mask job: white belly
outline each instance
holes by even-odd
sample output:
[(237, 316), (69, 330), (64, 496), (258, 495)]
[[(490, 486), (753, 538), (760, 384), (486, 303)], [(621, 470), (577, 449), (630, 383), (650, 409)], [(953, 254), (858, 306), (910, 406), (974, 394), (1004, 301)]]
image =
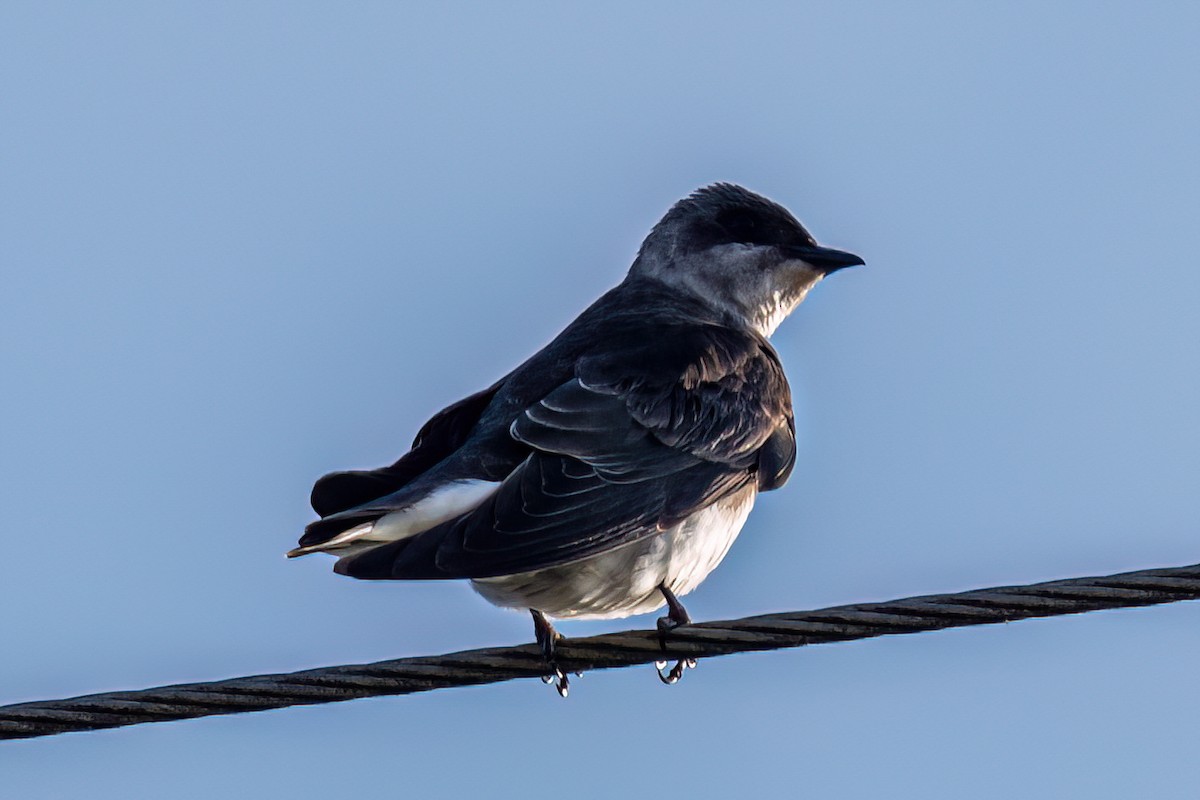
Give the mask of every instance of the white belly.
[(493, 604), (506, 607), (535, 609), (556, 618), (604, 619), (617, 618), (654, 611), (666, 604), (658, 585), (665, 584), (679, 597), (695, 589), (722, 560), (743, 526), (753, 505), (757, 489), (752, 485), (695, 514), (674, 528), (604, 553), (571, 563), (529, 572), (472, 581), (474, 588)]

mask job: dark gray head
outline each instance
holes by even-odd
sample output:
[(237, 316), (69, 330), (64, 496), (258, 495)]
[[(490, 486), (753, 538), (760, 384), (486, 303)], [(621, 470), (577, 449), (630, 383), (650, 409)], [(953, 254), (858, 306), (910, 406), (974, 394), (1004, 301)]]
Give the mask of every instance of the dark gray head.
[(865, 263), (856, 255), (819, 246), (808, 232), (785, 208), (738, 185), (719, 183), (700, 189), (676, 204), (653, 229), (643, 243), (629, 275), (649, 277), (699, 297), (723, 313), (768, 335), (824, 276), (842, 268)]

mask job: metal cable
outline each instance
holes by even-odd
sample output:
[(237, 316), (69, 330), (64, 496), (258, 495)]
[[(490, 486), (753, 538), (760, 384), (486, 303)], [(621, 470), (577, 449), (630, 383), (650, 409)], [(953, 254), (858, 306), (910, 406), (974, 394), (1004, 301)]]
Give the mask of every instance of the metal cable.
[[(687, 625), (669, 632), (664, 650), (656, 632), (630, 631), (562, 641), (557, 650), (559, 666), (570, 672), (624, 667), (669, 659), (701, 658), (750, 651), (758, 651), (1101, 610), (1200, 599), (1200, 564), (1188, 566), (911, 598)], [(472, 650), (445, 655), (397, 659), (370, 664), (337, 666), (287, 673), (83, 696), (64, 700), (31, 702), (0, 707), (0, 739), (17, 739), (138, 724), (400, 694), (542, 676), (547, 671), (537, 646), (530, 645)]]

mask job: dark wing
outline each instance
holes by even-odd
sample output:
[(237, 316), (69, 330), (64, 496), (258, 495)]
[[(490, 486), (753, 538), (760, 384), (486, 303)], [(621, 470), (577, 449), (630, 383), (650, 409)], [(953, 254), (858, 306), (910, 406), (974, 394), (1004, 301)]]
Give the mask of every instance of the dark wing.
[[(316, 482), (311, 493), (311, 506), (322, 518), (351, 509), (395, 492), (440, 462), (462, 445), (503, 383), (502, 379), (492, 386), (455, 403), (437, 413), (420, 429), (409, 452), (392, 465), (374, 470), (336, 472), (325, 475)], [(349, 527), (345, 521), (335, 521), (332, 525), (324, 526), (319, 522), (311, 524), (300, 541), (301, 546), (317, 544)]]
[(760, 451), (781, 429), (790, 432), (790, 393), (777, 357), (762, 337), (721, 327), (679, 326), (654, 336), (606, 342), (604, 354), (580, 359), (574, 377), (525, 410), (512, 424), (511, 436), (534, 451), (475, 511), (409, 539), (386, 544), (340, 561), (336, 571), (360, 578), (480, 578), (528, 571), (582, 559), (666, 529), (705, 506), (756, 481)]

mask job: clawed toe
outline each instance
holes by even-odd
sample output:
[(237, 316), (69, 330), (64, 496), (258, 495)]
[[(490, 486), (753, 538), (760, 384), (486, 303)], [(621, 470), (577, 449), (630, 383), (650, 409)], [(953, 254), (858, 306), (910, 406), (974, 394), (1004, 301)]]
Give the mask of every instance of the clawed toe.
[(569, 693), (569, 680), (566, 674), (555, 664), (549, 664), (554, 671), (541, 677), (544, 684), (549, 684), (554, 683), (557, 691), (561, 697), (566, 698)]
[[(556, 689), (560, 696), (564, 698), (568, 697), (570, 681), (568, 677), (558, 664), (556, 660), (556, 644), (565, 637), (557, 632), (547, 618), (538, 610), (530, 609), (534, 621), (536, 641), (541, 649), (543, 657), (550, 672), (542, 676), (543, 683), (548, 684), (554, 683)], [(575, 674), (581, 677), (581, 672)]]
[[(657, 620), (657, 627), (661, 649), (667, 650), (667, 635), (674, 629), (691, 623), (691, 619), (686, 610), (671, 590), (664, 584), (659, 587), (667, 602), (669, 611), (667, 616), (662, 617)], [(658, 661), (655, 665), (660, 681), (667, 685), (672, 685), (680, 681), (686, 669), (694, 669), (697, 665), (697, 660), (690, 658), (678, 660), (669, 672), (665, 672), (668, 661)]]
[[(569, 695), (570, 680), (556, 660), (556, 645), (565, 638), (554, 629), (547, 616), (535, 609), (529, 609), (534, 622), (536, 640), (548, 671), (542, 677), (543, 684), (553, 684), (561, 697), (565, 698)], [(671, 590), (664, 584), (659, 587), (667, 602), (669, 610), (667, 615), (656, 620), (661, 649), (667, 650), (667, 637), (675, 628), (692, 623), (686, 610)], [(681, 680), (686, 670), (696, 668), (698, 662), (693, 658), (678, 659), (668, 671), (668, 660), (655, 662), (656, 672), (660, 681), (666, 685), (674, 685)], [(576, 672), (576, 677), (582, 677), (582, 673)]]
[(688, 658), (678, 660), (668, 673), (664, 671), (668, 663), (667, 661), (658, 661), (655, 665), (660, 681), (666, 685), (672, 685), (678, 682), (682, 677), (686, 669), (694, 669), (697, 665), (697, 660)]

